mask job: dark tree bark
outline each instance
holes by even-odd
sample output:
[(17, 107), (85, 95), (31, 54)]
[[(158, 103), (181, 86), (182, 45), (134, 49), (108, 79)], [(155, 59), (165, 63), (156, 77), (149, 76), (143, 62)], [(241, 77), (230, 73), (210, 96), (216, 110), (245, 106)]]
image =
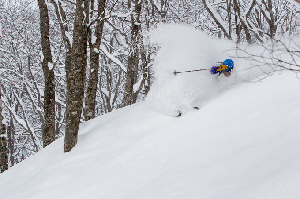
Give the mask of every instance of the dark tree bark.
[(85, 12), (84, 0), (76, 0), (76, 8), (74, 25), (73, 38), (73, 42), (71, 60), (71, 65), (69, 70), (67, 74), (67, 98), (66, 121), (66, 130), (64, 144), (64, 152), (69, 152), (76, 145), (78, 138), (78, 133), (79, 127), (83, 104), (84, 92), (86, 77), (87, 55), (87, 30)]
[(276, 22), (277, 20), (277, 16), (274, 14), (273, 9), (273, 4), (272, 0), (268, 0), (267, 4), (266, 8), (267, 7), (269, 12), (270, 18), (269, 20), (267, 17), (268, 21), (267, 19), (270, 29), (270, 35), (272, 39), (275, 35), (277, 30)]
[(98, 82), (99, 62), (99, 48), (101, 44), (102, 35), (104, 23), (105, 12), (105, 8), (106, 0), (99, 0), (98, 3), (98, 14), (96, 28), (95, 32), (96, 40), (94, 44), (92, 41), (92, 34), (93, 34), (91, 30), (89, 31), (91, 35), (89, 38), (90, 56), (90, 72), (88, 84), (86, 93), (85, 106), (85, 120), (87, 121), (91, 119), (95, 118), (95, 104), (97, 89)]
[(1, 122), (3, 122), (2, 110), (3, 106), (2, 108), (1, 92), (1, 88), (0, 90), (0, 167), (1, 173), (7, 170), (8, 168), (8, 150), (7, 145), (6, 130), (5, 125)]
[(10, 163), (11, 166), (14, 166), (15, 162), (14, 151), (15, 147), (14, 143), (15, 129), (14, 125), (13, 120), (11, 117), (10, 120), (8, 127), (7, 125), (7, 137), (8, 147), (9, 153), (8, 151)]
[(41, 37), (42, 55), (43, 53), (42, 60), (42, 66), (44, 74), (45, 83), (44, 100), (44, 112), (45, 124), (44, 124), (42, 137), (43, 141), (43, 148), (50, 144), (55, 140), (55, 84), (54, 69), (52, 60), (52, 56), (49, 37), (49, 17), (47, 5), (44, 0), (38, 0), (39, 9), (40, 13), (40, 27)]
[(134, 11), (131, 15), (131, 47), (129, 55), (128, 62), (127, 70), (125, 87), (123, 103), (125, 107), (132, 104), (136, 101), (134, 93), (133, 87), (137, 80), (139, 61), (139, 50), (140, 34), (141, 26), (140, 17), (142, 6), (142, 0), (132, 0), (132, 2), (128, 5), (134, 4)]

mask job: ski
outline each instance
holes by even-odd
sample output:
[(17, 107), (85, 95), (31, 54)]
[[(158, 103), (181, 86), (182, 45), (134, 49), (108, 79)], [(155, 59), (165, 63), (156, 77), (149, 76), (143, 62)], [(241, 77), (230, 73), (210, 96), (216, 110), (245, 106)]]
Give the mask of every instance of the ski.
[(179, 110), (175, 111), (177, 112), (177, 116), (175, 117), (181, 117), (182, 116), (182, 112)]

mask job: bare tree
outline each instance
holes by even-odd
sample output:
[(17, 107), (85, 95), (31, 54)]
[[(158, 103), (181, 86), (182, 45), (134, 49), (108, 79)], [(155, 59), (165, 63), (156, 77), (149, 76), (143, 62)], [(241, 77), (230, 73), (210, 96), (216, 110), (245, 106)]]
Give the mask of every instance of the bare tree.
[(12, 166), (18, 163), (37, 152), (43, 146), (42, 141), (42, 127), (44, 123), (43, 96), (40, 92), (44, 86), (44, 79), (39, 57), (40, 52), (39, 27), (37, 10), (33, 10), (31, 6), (26, 7), (26, 3), (20, 2), (16, 2), (13, 4), (7, 4), (3, 12), (1, 12), (0, 21), (3, 25), (4, 30), (1, 38), (0, 55), (0, 76), (2, 82), (1, 86), (3, 111), (7, 126), (7, 141), (9, 156), (8, 154), (9, 165)]
[(5, 124), (3, 124), (3, 119), (2, 112), (3, 106), (2, 108), (1, 91), (1, 87), (0, 89), (0, 171), (3, 172), (7, 170), (8, 168), (8, 150), (7, 146), (6, 129)]
[(138, 0), (129, 0), (129, 9), (133, 8), (133, 12), (131, 14), (131, 42), (129, 55), (128, 59), (128, 63), (126, 77), (124, 96), (123, 102), (125, 106), (133, 104), (136, 99), (134, 99), (134, 88), (133, 90), (134, 85), (137, 81), (138, 72), (139, 60), (139, 47), (141, 40), (140, 29), (141, 31), (141, 23), (140, 18), (142, 7), (142, 2), (144, 1)]
[(278, 39), (271, 38), (269, 42), (266, 42), (258, 48), (257, 47), (255, 51), (251, 50), (251, 46), (247, 47), (238, 47), (236, 50), (236, 58), (246, 60), (250, 60), (252, 63), (252, 67), (257, 67), (261, 69), (265, 73), (266, 77), (271, 74), (275, 72), (289, 70), (287, 71), (292, 71), (298, 74), (300, 71), (300, 65), (298, 61), (300, 58), (300, 46), (297, 37), (286, 37), (282, 36)]
[[(98, 13), (96, 19), (94, 19), (89, 27), (89, 31), (90, 35), (89, 37), (90, 57), (90, 73), (87, 87), (85, 103), (85, 120), (87, 121), (94, 118), (95, 116), (95, 105), (97, 90), (98, 81), (99, 63), (99, 50), (101, 42), (104, 23), (105, 13), (105, 8), (106, 0), (98, 0)], [(91, 27), (91, 26), (94, 21), (96, 21), (96, 26), (94, 32)]]
[(44, 99), (44, 115), (45, 121), (43, 129), (43, 148), (50, 144), (55, 140), (55, 86), (54, 67), (52, 59), (52, 55), (51, 51), (49, 33), (49, 17), (47, 5), (44, 0), (38, 0), (39, 9), (40, 13), (40, 27), (41, 37), (42, 55), (41, 59), (45, 82)]
[(87, 20), (86, 11), (88, 4), (83, 0), (77, 0), (76, 3), (75, 19), (74, 24), (73, 36), (71, 61), (71, 65), (67, 73), (67, 96), (66, 119), (66, 128), (64, 144), (64, 152), (69, 152), (76, 145), (78, 138), (78, 133), (80, 121), (83, 105), (84, 91), (86, 78), (87, 56), (87, 38), (88, 34), (87, 29)]

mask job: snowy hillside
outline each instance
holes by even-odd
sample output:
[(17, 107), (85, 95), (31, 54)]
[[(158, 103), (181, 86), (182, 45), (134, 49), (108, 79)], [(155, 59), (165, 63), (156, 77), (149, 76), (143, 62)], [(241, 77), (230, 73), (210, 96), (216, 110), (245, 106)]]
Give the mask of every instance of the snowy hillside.
[[(244, 199), (248, 198), (277, 199), (300, 199), (300, 127), (299, 123), (300, 109), (300, 82), (293, 73), (286, 72), (268, 77), (261, 82), (253, 83), (243, 82), (254, 77), (256, 72), (244, 72), (237, 67), (244, 67), (247, 63), (236, 62), (236, 71), (229, 78), (213, 77), (208, 72), (177, 76), (172, 75), (172, 70), (188, 70), (197, 68), (199, 51), (205, 58), (211, 53), (217, 55), (223, 51), (204, 50), (194, 41), (205, 42), (204, 36), (198, 37), (198, 33), (192, 32), (190, 39), (185, 41), (186, 46), (178, 50), (179, 43), (175, 43), (175, 38), (182, 38), (178, 34), (165, 43), (160, 42), (160, 36), (155, 38), (162, 46), (156, 57), (155, 70), (157, 79), (146, 101), (113, 112), (82, 124), (80, 128), (79, 142), (70, 153), (63, 154), (63, 139), (58, 140), (38, 153), (0, 175), (0, 193), (2, 199), (150, 199)], [(177, 108), (185, 112), (182, 117), (172, 117)], [(190, 29), (182, 27), (175, 32), (184, 33)], [(182, 59), (190, 59), (188, 65), (182, 66)], [(208, 64), (216, 60), (208, 58), (202, 62)], [(200, 110), (192, 110), (193, 105), (201, 106)], [(165, 59), (173, 60), (172, 66)], [(166, 34), (164, 29), (159, 30)]]

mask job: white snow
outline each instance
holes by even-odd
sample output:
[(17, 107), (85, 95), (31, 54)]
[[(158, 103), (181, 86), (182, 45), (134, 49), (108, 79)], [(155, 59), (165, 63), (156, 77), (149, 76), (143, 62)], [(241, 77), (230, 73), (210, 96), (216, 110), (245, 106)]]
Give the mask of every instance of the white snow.
[(125, 72), (127, 72), (127, 69), (120, 60), (108, 51), (104, 45), (102, 45), (101, 44), (100, 49), (110, 60), (116, 64)]
[[(93, 34), (95, 34), (94, 31), (91, 35), (91, 43), (94, 44), (96, 43), (97, 37)], [(93, 49), (95, 50), (95, 48)], [(96, 52), (97, 51), (95, 51), (95, 52)]]
[(43, 52), (41, 50), (39, 54), (41, 62), (43, 62), (44, 58)]
[(73, 38), (72, 40), (72, 35), (67, 31), (65, 31), (65, 34), (69, 41), (72, 47)]
[(105, 88), (101, 88), (101, 92), (104, 94), (108, 97), (109, 95), (109, 91)]
[(92, 49), (97, 53), (99, 53), (99, 50), (96, 48)]
[(49, 62), (48, 61), (48, 66), (49, 70), (52, 70), (54, 66), (53, 63)]
[[(275, 74), (258, 83), (243, 83), (234, 79), (254, 77), (250, 70), (244, 71), (237, 69), (248, 64), (241, 61), (236, 63), (236, 74), (228, 78), (212, 79), (208, 72), (194, 73), (173, 77), (171, 64), (177, 70), (188, 70), (207, 66), (217, 60), (227, 58), (221, 51), (223, 41), (215, 42), (216, 50), (209, 39), (187, 27), (170, 27), (162, 27), (157, 30), (156, 41), (162, 45), (155, 60), (155, 73), (157, 80), (151, 91), (151, 98), (143, 102), (120, 109), (85, 123), (81, 124), (78, 145), (69, 153), (63, 154), (63, 137), (38, 153), (0, 175), (0, 191), (2, 199), (100, 199), (215, 199), (280, 199), (284, 198), (293, 199), (300, 199), (300, 133), (299, 119), (300, 113), (300, 81), (291, 71)], [(204, 99), (205, 103), (199, 102), (201, 109), (188, 112), (182, 117), (171, 117), (167, 115), (171, 103), (162, 101), (169, 97), (178, 97), (181, 105), (190, 106), (192, 99)], [(178, 90), (187, 94), (187, 102), (182, 101), (182, 94), (164, 94), (161, 90), (169, 88), (173, 90), (179, 86)], [(182, 38), (180, 33), (189, 33), (189, 39)], [(161, 106), (152, 99), (157, 99), (167, 107)], [(168, 29), (173, 30), (171, 35), (164, 36)], [(190, 78), (192, 90), (186, 90)], [(163, 115), (158, 111), (157, 107), (164, 107)], [(182, 43), (171, 42), (177, 37)], [(183, 87), (177, 82), (177, 78), (182, 80)], [(199, 43), (206, 47), (200, 47)], [(156, 98), (155, 93), (160, 96)], [(202, 83), (206, 85), (196, 85)], [(214, 87), (217, 91), (212, 91)]]
[(137, 83), (133, 85), (133, 91), (136, 92), (137, 92), (140, 86), (143, 79), (144, 78), (140, 78)]

